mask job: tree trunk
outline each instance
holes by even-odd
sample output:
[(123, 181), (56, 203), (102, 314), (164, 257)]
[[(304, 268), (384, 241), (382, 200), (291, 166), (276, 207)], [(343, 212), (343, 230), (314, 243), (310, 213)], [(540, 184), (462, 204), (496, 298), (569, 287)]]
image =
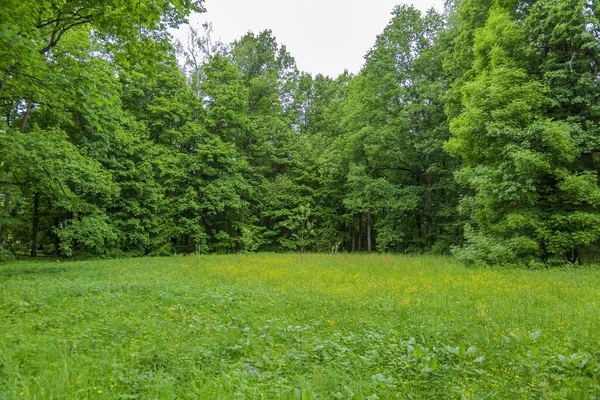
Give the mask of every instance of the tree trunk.
[(31, 107), (31, 103), (27, 103), (26, 109), (20, 128), (20, 132), (23, 133), (25, 132), (29, 116), (30, 116)]
[(549, 257), (546, 246), (545, 241), (542, 240), (540, 244), (540, 260), (544, 263), (546, 263), (548, 261)]
[(356, 236), (356, 232), (353, 228), (352, 233), (352, 241), (351, 246), (352, 252), (355, 252)]
[(428, 245), (432, 245), (433, 222), (431, 214), (432, 214), (432, 205), (431, 182), (431, 177), (428, 173), (425, 176), (426, 189), (425, 192), (425, 200), (426, 222), (426, 241)]
[(357, 238), (358, 240), (357, 247), (357, 251), (361, 253), (362, 247), (362, 214), (358, 222)]
[(38, 242), (39, 222), (39, 194), (37, 191), (34, 195), (33, 211), (32, 232), (32, 240), (31, 257), (36, 257), (37, 253)]
[(430, 244), (432, 243), (433, 225), (433, 221), (431, 216), (429, 215), (426, 217), (427, 229), (428, 243)]
[(368, 254), (371, 254), (372, 250), (372, 246), (371, 231), (372, 228), (371, 223), (371, 212), (370, 207), (367, 211), (367, 244)]
[(581, 250), (580, 248), (575, 246), (565, 254), (568, 261), (569, 262), (575, 264), (581, 264)]
[[(60, 248), (60, 238), (58, 234), (56, 234), (55, 237), (55, 244), (54, 242), (55, 248), (55, 252), (57, 256), (60, 256), (61, 253)], [(56, 224), (56, 228), (57, 230), (61, 229), (61, 223), (59, 220)]]
[[(6, 224), (3, 224), (0, 229), (0, 247), (4, 247), (5, 241), (6, 241), (7, 233), (8, 228)], [(9, 198), (8, 194), (4, 194), (4, 202), (3, 209), (4, 217), (8, 216), (9, 210)]]

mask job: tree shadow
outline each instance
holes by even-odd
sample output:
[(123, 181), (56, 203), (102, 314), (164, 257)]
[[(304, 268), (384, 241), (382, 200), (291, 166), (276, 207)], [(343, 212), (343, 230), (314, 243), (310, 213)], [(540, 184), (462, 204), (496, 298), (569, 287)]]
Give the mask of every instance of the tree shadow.
[(57, 274), (69, 270), (65, 267), (51, 266), (53, 267), (45, 267), (35, 268), (31, 267), (19, 268), (11, 268), (0, 270), (0, 277), (13, 277), (17, 276), (38, 275), (46, 275)]

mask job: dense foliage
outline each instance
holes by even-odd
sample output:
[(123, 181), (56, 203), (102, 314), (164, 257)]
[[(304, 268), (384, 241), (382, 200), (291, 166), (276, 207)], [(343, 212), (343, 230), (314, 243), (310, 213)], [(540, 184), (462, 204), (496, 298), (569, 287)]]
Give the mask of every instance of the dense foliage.
[(58, 1), (8, 0), (0, 10), (0, 260), (16, 253), (101, 256), (254, 251), (331, 251), (454, 252), (462, 261), (487, 264), (582, 262), (600, 241), (600, 85), (600, 7), (591, 0), (475, 0), (449, 1), (444, 15), (403, 6), (394, 8), (390, 23), (376, 39), (359, 74), (345, 73), (336, 78), (299, 72), (293, 58), (269, 31), (249, 33), (230, 45), (212, 41), (210, 25), (190, 30), (189, 40), (172, 45), (167, 29), (183, 24), (191, 11), (202, 12), (202, 0), (138, 1)]

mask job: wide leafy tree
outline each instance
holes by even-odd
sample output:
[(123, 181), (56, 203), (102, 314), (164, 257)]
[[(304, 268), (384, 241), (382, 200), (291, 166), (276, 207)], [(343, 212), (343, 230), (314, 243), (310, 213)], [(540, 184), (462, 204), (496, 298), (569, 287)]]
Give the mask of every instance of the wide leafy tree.
[[(446, 146), (452, 153), (462, 157), (464, 165), (457, 177), (472, 192), (462, 200), (461, 207), (471, 220), (465, 229), (467, 244), (456, 252), (459, 257), (470, 262), (502, 263), (531, 262), (565, 258), (572, 262), (579, 261), (582, 248), (595, 242), (600, 238), (598, 206), (600, 197), (597, 172), (585, 167), (586, 153), (595, 148), (594, 141), (584, 144), (580, 138), (593, 135), (594, 120), (578, 110), (575, 104), (583, 100), (561, 97), (565, 89), (552, 86), (555, 79), (565, 79), (575, 71), (566, 72), (564, 66), (557, 62), (539, 63), (540, 58), (555, 58), (543, 42), (528, 43), (532, 33), (551, 21), (556, 28), (556, 16), (537, 12), (545, 5), (541, 2), (534, 6), (523, 8), (495, 6), (491, 8), (485, 26), (474, 31), (474, 58), (469, 81), (463, 85), (463, 111), (452, 123), (453, 137)], [(523, 18), (528, 12), (530, 18), (538, 17), (535, 23), (523, 24)], [(573, 20), (568, 17), (563, 20), (566, 28)], [(584, 36), (586, 24), (578, 26)], [(575, 13), (585, 13), (584, 6)], [(581, 97), (594, 96), (582, 92)]]
[[(16, 250), (25, 243), (30, 243), (32, 256), (36, 254), (41, 246), (46, 247), (39, 239), (54, 238), (56, 249), (69, 255), (75, 247), (98, 252), (112, 247), (107, 244), (118, 237), (106, 213), (106, 206), (118, 190), (103, 182), (110, 182), (110, 172), (105, 170), (102, 161), (108, 159), (121, 118), (119, 84), (116, 78), (118, 67), (113, 63), (126, 55), (133, 63), (139, 55), (139, 43), (165, 41), (167, 27), (175, 27), (184, 22), (191, 11), (202, 11), (202, 1), (175, 0), (166, 2), (90, 1), (9, 1), (0, 6), (0, 107), (3, 117), (0, 134), (3, 143), (2, 172), (0, 187), (3, 202), (0, 235), (3, 248), (10, 245)], [(24, 158), (23, 151), (30, 156)]]

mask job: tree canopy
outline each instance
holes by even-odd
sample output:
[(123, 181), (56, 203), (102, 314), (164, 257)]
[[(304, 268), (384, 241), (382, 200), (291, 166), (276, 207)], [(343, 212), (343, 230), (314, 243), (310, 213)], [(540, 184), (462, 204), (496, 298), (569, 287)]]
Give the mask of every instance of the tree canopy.
[(23, 253), (75, 256), (165, 255), (179, 253), (262, 251), (353, 251), (453, 253), (466, 263), (546, 265), (591, 260), (600, 245), (600, 55), (599, 6), (590, 0), (467, 0), (448, 2), (444, 14), (402, 6), (395, 7), (358, 73), (332, 77), (298, 71), (294, 58), (269, 30), (247, 34), (232, 43), (214, 42), (209, 23), (201, 29), (190, 28), (189, 40), (174, 43), (167, 30), (185, 24), (191, 12), (203, 12), (203, 0), (135, 1), (60, 1), (6, 0), (0, 11), (0, 259)]

